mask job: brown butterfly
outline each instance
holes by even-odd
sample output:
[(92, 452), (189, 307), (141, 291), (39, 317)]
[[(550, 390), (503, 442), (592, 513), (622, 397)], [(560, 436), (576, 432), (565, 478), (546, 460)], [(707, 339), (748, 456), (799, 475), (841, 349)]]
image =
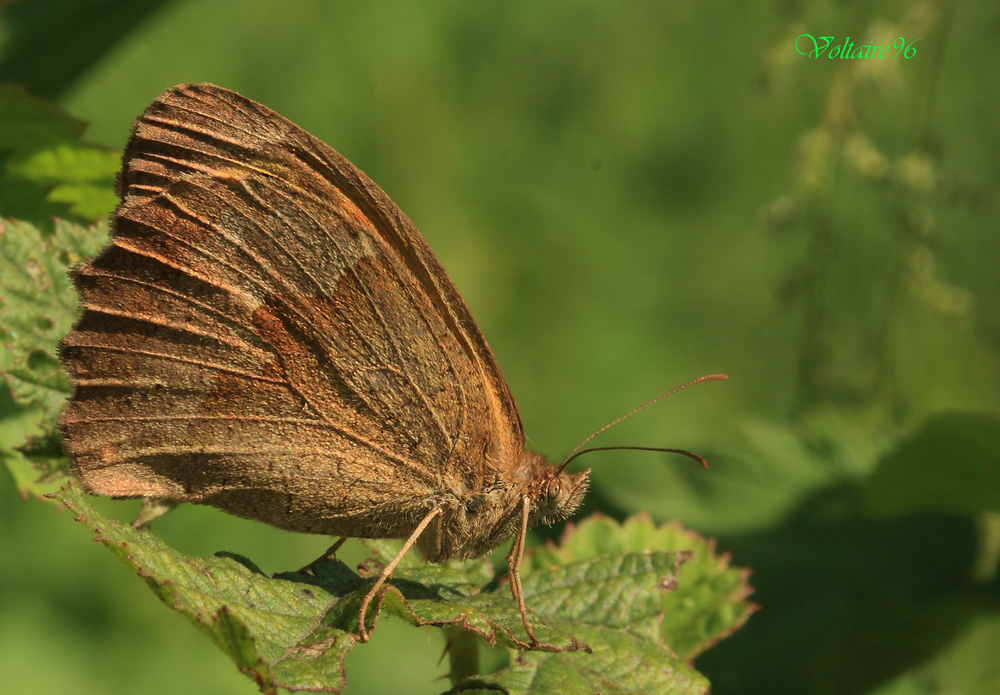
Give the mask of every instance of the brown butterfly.
[(60, 345), (60, 354), (76, 390), (59, 423), (65, 444), (84, 487), (92, 494), (195, 502), (289, 530), (347, 537), (406, 539), (403, 547), (364, 598), (359, 613), (359, 638), (368, 639), (367, 609), (405, 552), (415, 544), (429, 561), (481, 557), (509, 537), (515, 538), (508, 560), (512, 593), (518, 604), (530, 646), (537, 646), (524, 602), (519, 571), (528, 525), (564, 520), (579, 506), (589, 482), (589, 470), (572, 475), (526, 448), (520, 416), (494, 356), (458, 292), (418, 230), (379, 187), (337, 152), (273, 111), (226, 89), (205, 84), (176, 86), (156, 99), (134, 125), (118, 184), (121, 201), (111, 225), (112, 242), (96, 258), (75, 268), (72, 275), (81, 297), (82, 317)]

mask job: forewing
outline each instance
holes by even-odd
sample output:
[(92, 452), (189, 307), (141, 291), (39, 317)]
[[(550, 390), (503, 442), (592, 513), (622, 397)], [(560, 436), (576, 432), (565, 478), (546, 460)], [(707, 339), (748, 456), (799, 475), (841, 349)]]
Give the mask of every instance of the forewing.
[(186, 85), (166, 92), (140, 117), (125, 153), (120, 188), (123, 201), (112, 224), (112, 242), (97, 258), (74, 271), (84, 313), (60, 350), (77, 390), (61, 421), (68, 449), (87, 487), (98, 494), (159, 496), (205, 502), (289, 528), (350, 535), (394, 535), (399, 529), (368, 529), (368, 517), (385, 527), (408, 527), (422, 500), (474, 482), (484, 463), (510, 454), (502, 448), (523, 443), (520, 420), (495, 360), (459, 294), (414, 226), (379, 188), (338, 153), (277, 114), (232, 92), (209, 85)]

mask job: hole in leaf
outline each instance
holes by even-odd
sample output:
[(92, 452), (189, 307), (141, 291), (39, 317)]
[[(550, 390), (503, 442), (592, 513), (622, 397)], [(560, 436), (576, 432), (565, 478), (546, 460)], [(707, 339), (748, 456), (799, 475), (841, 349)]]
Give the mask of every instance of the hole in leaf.
[(29, 355), (27, 361), (28, 366), (31, 370), (36, 372), (49, 371), (57, 367), (58, 364), (54, 357), (41, 350), (34, 350)]

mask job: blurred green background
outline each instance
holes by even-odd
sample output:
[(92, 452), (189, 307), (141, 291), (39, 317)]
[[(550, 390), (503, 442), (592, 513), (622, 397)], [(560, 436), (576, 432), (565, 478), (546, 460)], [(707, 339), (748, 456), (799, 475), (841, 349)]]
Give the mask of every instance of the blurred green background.
[[(532, 446), (558, 460), (593, 429), (673, 386), (705, 373), (727, 372), (731, 381), (698, 386), (626, 421), (594, 443), (687, 447), (709, 458), (710, 470), (655, 454), (616, 452), (590, 455), (595, 484), (585, 509), (619, 517), (642, 510), (712, 536), (737, 566), (749, 567), (760, 610), (745, 627), (697, 660), (718, 693), (1000, 693), (1000, 524), (1000, 391), (1000, 68), (996, 59), (1000, 7), (991, 3), (919, 2), (416, 2), (31, 0), (0, 8), (0, 83), (19, 85), (90, 123), (84, 140), (120, 151), (134, 119), (162, 90), (181, 82), (211, 81), (262, 102), (335, 147), (379, 183), (420, 228), (468, 302), (512, 386)], [(253, 693), (256, 687), (65, 514), (19, 496), (12, 479), (0, 472), (0, 673), (10, 693)], [(158, 534), (187, 553), (237, 552), (273, 573), (302, 566), (326, 547), (327, 539), (288, 534), (201, 508), (182, 508), (156, 524)], [(347, 658), (348, 693), (432, 693), (447, 690), (440, 635), (387, 621)], [(813, 60), (793, 47), (802, 32), (881, 44), (919, 39), (913, 59)], [(0, 393), (0, 444), (10, 448), (31, 432), (33, 418)], [(105, 501), (101, 508), (127, 520), (136, 513), (133, 503)]]

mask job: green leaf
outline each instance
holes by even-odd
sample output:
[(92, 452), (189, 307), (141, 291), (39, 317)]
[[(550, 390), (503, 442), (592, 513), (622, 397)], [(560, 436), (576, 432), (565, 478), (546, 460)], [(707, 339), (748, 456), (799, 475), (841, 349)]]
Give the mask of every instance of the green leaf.
[(565, 652), (556, 653), (532, 652), (522, 655), (510, 666), (489, 677), (469, 680), (452, 689), (449, 693), (485, 688), (505, 691), (508, 695), (535, 694), (585, 695), (640, 692), (650, 695), (667, 695), (677, 693), (708, 693), (710, 688), (707, 679), (679, 660), (668, 648), (626, 633), (595, 628), (582, 631), (579, 636), (592, 645), (593, 653)]
[(675, 523), (657, 526), (643, 515), (619, 523), (603, 517), (593, 517), (569, 528), (558, 546), (550, 544), (526, 557), (524, 587), (527, 604), (546, 621), (586, 643), (592, 652), (531, 652), (520, 656), (512, 665), (486, 678), (471, 679), (454, 689), (502, 688), (509, 693), (612, 693), (623, 692), (666, 693), (708, 692), (708, 682), (686, 662), (711, 644), (740, 627), (756, 608), (745, 600), (750, 591), (746, 571), (728, 568), (726, 558), (715, 555), (712, 542), (686, 531)]
[(107, 215), (114, 209), (118, 202), (118, 198), (104, 183), (90, 183), (85, 182), (60, 184), (53, 186), (48, 197), (50, 201), (67, 204), (69, 215), (90, 220), (99, 219)]
[(0, 209), (0, 216), (24, 219), (48, 230), (52, 216), (69, 217), (81, 222), (97, 220), (108, 215), (118, 203), (112, 183), (120, 166), (119, 154), (109, 149), (85, 144), (80, 140), (85, 126), (83, 122), (69, 116), (55, 106), (33, 98), (20, 89), (0, 85), (0, 155)]
[(359, 583), (356, 575), (326, 572), (323, 584), (268, 578), (248, 560), (225, 554), (203, 559), (178, 552), (147, 531), (139, 531), (102, 517), (76, 485), (61, 490), (56, 497), (75, 513), (77, 519), (97, 531), (97, 539), (106, 545), (124, 564), (141, 577), (164, 603), (185, 616), (235, 662), (239, 669), (256, 681), (263, 692), (274, 692), (277, 687), (339, 693), (344, 684), (343, 655), (354, 646), (355, 637), (330, 625), (325, 618), (340, 601), (339, 593), (347, 593)]
[(26, 499), (29, 495), (39, 499), (44, 499), (44, 495), (55, 491), (60, 486), (51, 480), (51, 473), (66, 470), (67, 462), (61, 447), (57, 444), (54, 460), (40, 459), (21, 450), (16, 450), (15, 447), (23, 447), (27, 436), (29, 442), (35, 442), (41, 431), (39, 421), (42, 417), (42, 412), (38, 408), (29, 409), (21, 408), (15, 404), (8, 393), (0, 393), (0, 467), (6, 470), (22, 498)]
[[(521, 654), (513, 665), (479, 681), (503, 687), (512, 693), (537, 692), (545, 683), (564, 692), (707, 692), (707, 681), (674, 652), (664, 626), (691, 622), (664, 619), (665, 607), (693, 601), (704, 606), (705, 582), (686, 584), (677, 575), (681, 564), (711, 550), (710, 544), (673, 526), (655, 528), (647, 519), (633, 519), (622, 525), (603, 519), (586, 521), (567, 533), (564, 544), (547, 548), (529, 559), (532, 569), (523, 581), (535, 635), (568, 651), (533, 651)], [(314, 573), (296, 572), (267, 577), (248, 559), (222, 553), (207, 559), (179, 553), (147, 531), (139, 531), (102, 517), (74, 484), (55, 495), (165, 602), (186, 616), (267, 693), (277, 688), (338, 692), (344, 687), (343, 657), (358, 641), (355, 635), (360, 602), (372, 585), (377, 568), (362, 578), (337, 560), (316, 563)], [(520, 614), (506, 586), (499, 586), (486, 559), (427, 566), (413, 556), (403, 560), (375, 609), (417, 625), (458, 626), (494, 645), (525, 646)], [(675, 539), (682, 535), (693, 549), (680, 552), (650, 550), (618, 552), (623, 545)], [(734, 621), (719, 625), (714, 640), (738, 627), (753, 608), (744, 602)], [(380, 540), (376, 555), (383, 560), (394, 555), (399, 543)], [(706, 564), (742, 580), (742, 572), (724, 569), (724, 560), (709, 554)], [(599, 554), (581, 559), (575, 553), (593, 550)], [(616, 538), (619, 544), (602, 545), (602, 537)]]
[[(489, 592), (480, 588), (495, 583), (496, 575), (493, 565), (486, 559), (467, 561), (451, 561), (438, 565), (428, 565), (415, 553), (408, 553), (400, 562), (391, 582), (398, 587), (409, 587), (409, 591), (401, 595), (386, 594), (382, 604), (391, 614), (415, 625), (455, 625), (473, 632), (491, 645), (501, 644), (513, 648), (527, 648), (527, 640), (520, 613), (508, 590), (494, 586)], [(568, 649), (578, 649), (584, 647), (567, 632), (554, 628), (548, 623), (533, 619), (532, 628), (539, 641)], [(382, 540), (366, 540), (364, 544), (373, 551), (376, 564), (387, 564), (401, 548), (400, 541)], [(436, 594), (415, 591), (407, 582), (417, 585), (438, 587)], [(379, 572), (369, 569), (368, 573), (375, 577)], [(528, 604), (529, 613), (536, 606)], [(359, 605), (352, 614), (357, 615)]]
[(59, 143), (78, 139), (83, 133), (86, 127), (85, 122), (68, 115), (57, 106), (31, 96), (22, 88), (9, 85), (0, 85), (0, 151), (25, 153), (52, 146)]
[[(402, 569), (397, 568), (386, 591), (376, 601), (376, 613), (384, 611), (413, 625), (458, 626), (473, 632), (491, 645), (500, 644), (513, 648), (527, 648), (527, 643), (519, 610), (507, 590), (483, 591), (477, 580), (484, 578), (484, 569), (488, 569), (488, 584), (493, 578), (492, 568), (487, 561), (455, 561), (440, 565), (429, 565), (420, 561), (414, 553), (406, 558), (411, 565)], [(337, 617), (331, 618), (334, 624), (346, 632), (356, 633), (361, 601), (380, 572), (380, 567), (376, 570), (366, 570), (363, 575), (368, 579), (352, 595), (345, 595), (335, 610)], [(538, 639), (563, 649), (578, 649), (582, 646), (570, 634), (543, 621), (533, 620), (532, 627)], [(322, 562), (316, 566), (316, 576), (322, 583), (345, 571), (342, 563)], [(277, 576), (295, 581), (314, 581), (310, 576), (300, 573), (287, 573)], [(369, 610), (369, 627), (376, 625)]]
[(961, 513), (1000, 512), (1000, 417), (992, 413), (947, 412), (934, 415), (914, 434), (881, 460), (878, 468), (867, 481), (865, 492), (870, 508), (881, 513), (894, 514), (928, 511), (937, 511)]
[(96, 63), (106, 57), (118, 44), (165, 4), (167, 0), (148, 0), (137, 3), (123, 3), (112, 0), (44, 0), (28, 3), (4, 3), (4, 50), (0, 60), (0, 70), (6, 81), (19, 84), (31, 84), (35, 90), (53, 98), (65, 93), (91, 71)]
[(97, 183), (104, 184), (104, 190), (111, 198), (113, 203), (117, 201), (112, 188), (107, 183), (113, 180), (121, 166), (121, 156), (111, 150), (66, 143), (60, 143), (56, 145), (35, 150), (8, 164), (7, 171), (14, 177), (44, 185), (54, 186), (61, 184)]
[(118, 203), (118, 198), (111, 185), (121, 165), (120, 156), (112, 150), (73, 143), (62, 143), (55, 146), (38, 150), (8, 163), (6, 174), (10, 180), (28, 182), (48, 191), (47, 201), (66, 204), (68, 213), (82, 219), (95, 220), (108, 215)]
[[(828, 645), (816, 645), (815, 660), (807, 671), (807, 677), (814, 685), (811, 691), (819, 695), (838, 695), (842, 693), (868, 693), (891, 676), (901, 673), (921, 674), (936, 685), (934, 689), (926, 692), (985, 693), (997, 692), (988, 686), (1000, 672), (997, 668), (976, 668), (968, 657), (996, 647), (996, 601), (981, 595), (976, 597), (954, 595), (942, 601), (911, 603), (900, 601), (889, 588), (859, 596), (864, 605), (864, 611), (846, 610), (828, 627), (833, 639)], [(948, 665), (950, 658), (941, 656), (950, 652), (955, 655), (968, 649), (972, 652), (960, 658), (965, 663)], [(996, 663), (994, 650), (986, 661)], [(964, 669), (963, 678), (955, 678)]]
[(996, 657), (1000, 650), (1000, 617), (994, 608), (986, 610), (979, 606), (979, 615), (974, 617), (952, 644), (929, 662), (899, 678), (896, 682), (877, 693), (928, 692), (927, 684), (933, 684), (934, 692), (945, 693), (1000, 693), (1000, 661)]
[(41, 498), (59, 488), (59, 482), (52, 481), (48, 475), (40, 474), (38, 464), (31, 458), (19, 452), (0, 449), (0, 461), (10, 476), (23, 500), (30, 495), (37, 498)]
[(5, 379), (16, 402), (23, 407), (39, 407), (43, 414), (43, 433), (51, 435), (54, 431), (55, 417), (70, 390), (68, 382), (60, 369), (56, 353), (57, 342), (67, 333), (76, 317), (76, 294), (67, 275), (68, 268), (82, 259), (93, 256), (106, 240), (106, 230), (96, 227), (84, 227), (65, 221), (57, 220), (53, 233), (46, 235), (28, 222), (0, 220), (0, 345), (0, 377)]
[(658, 631), (682, 660), (691, 660), (721, 638), (741, 627), (757, 607), (746, 600), (752, 590), (748, 585), (748, 570), (729, 568), (728, 557), (715, 554), (714, 542), (684, 529), (678, 522), (672, 522), (657, 526), (643, 513), (620, 523), (599, 515), (587, 519), (576, 526), (570, 524), (559, 546), (550, 545), (533, 553), (528, 564), (528, 571), (566, 563), (576, 558), (592, 557), (600, 553), (622, 554), (632, 552), (673, 551), (679, 554), (680, 565), (675, 590), (656, 592), (662, 616)]
[[(656, 527), (647, 519), (634, 519), (622, 525), (607, 519), (593, 519), (571, 528), (560, 543), (526, 556), (523, 583), (534, 634), (546, 647), (519, 656), (514, 665), (487, 678), (515, 693), (525, 677), (532, 683), (561, 683), (570, 691), (705, 692), (708, 682), (685, 662), (742, 623), (754, 608), (743, 600), (749, 591), (743, 574), (713, 555), (710, 543), (675, 526)], [(76, 486), (56, 494), (166, 604), (185, 615), (267, 693), (279, 688), (338, 692), (344, 687), (343, 656), (355, 645), (359, 607), (381, 568), (358, 575), (336, 560), (317, 563), (312, 573), (297, 572), (268, 577), (244, 558), (221, 553), (209, 559), (180, 554), (149, 533), (108, 520), (96, 512)], [(9, 222), (0, 227), (0, 267), (3, 271), (0, 334), (6, 347), (0, 367), (20, 405), (37, 408), (43, 416), (42, 433), (20, 449), (37, 468), (64, 464), (52, 423), (69, 389), (55, 358), (55, 346), (74, 321), (76, 299), (65, 271), (72, 263), (96, 253), (104, 239), (98, 231), (59, 221), (52, 234), (44, 234), (29, 223)], [(528, 645), (519, 610), (506, 585), (498, 581), (491, 563), (485, 560), (426, 565), (414, 553), (404, 559), (369, 613), (372, 626), (381, 612), (415, 625), (452, 626), (492, 644), (523, 651)], [(401, 547), (397, 541), (370, 542), (378, 560), (387, 562)], [(25, 466), (19, 465), (19, 481), (30, 479)], [(689, 562), (688, 580), (682, 580), (678, 571)]]

